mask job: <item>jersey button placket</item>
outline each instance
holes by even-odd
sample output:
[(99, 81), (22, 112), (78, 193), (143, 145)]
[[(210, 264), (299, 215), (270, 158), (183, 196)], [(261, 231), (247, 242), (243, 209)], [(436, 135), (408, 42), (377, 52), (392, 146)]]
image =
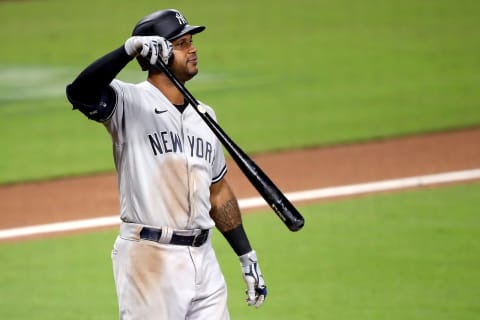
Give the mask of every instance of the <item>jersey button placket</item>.
[(188, 225), (187, 227), (191, 226), (192, 222), (192, 211), (191, 213), (192, 208), (191, 195), (191, 174), (190, 170), (191, 166), (190, 161), (189, 152), (191, 152), (189, 143), (188, 142), (188, 136), (189, 132), (188, 127), (185, 127), (185, 123), (189, 123), (188, 122), (185, 115), (188, 112), (185, 110), (180, 117), (180, 121), (181, 133), (183, 141), (185, 162), (187, 173), (187, 178), (188, 210)]

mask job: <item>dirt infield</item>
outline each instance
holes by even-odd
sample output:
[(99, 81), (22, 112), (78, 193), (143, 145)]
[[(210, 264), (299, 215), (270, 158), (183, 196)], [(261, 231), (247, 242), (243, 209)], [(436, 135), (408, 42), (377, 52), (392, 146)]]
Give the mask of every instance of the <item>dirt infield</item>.
[[(462, 130), (363, 143), (256, 155), (252, 158), (258, 163), (283, 192), (288, 192), (378, 180), (480, 168), (480, 127)], [(0, 186), (0, 211), (2, 215), (0, 229), (72, 220), (115, 215), (118, 211), (118, 199), (115, 173), (49, 181)], [(227, 178), (239, 198), (249, 197), (258, 195), (233, 162), (229, 160)]]

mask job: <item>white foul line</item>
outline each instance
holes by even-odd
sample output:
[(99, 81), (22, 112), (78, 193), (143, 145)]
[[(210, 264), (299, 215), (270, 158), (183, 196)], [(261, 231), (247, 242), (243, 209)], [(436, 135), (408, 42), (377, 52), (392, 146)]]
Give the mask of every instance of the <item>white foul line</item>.
[[(352, 195), (401, 189), (462, 181), (480, 179), (480, 169), (469, 170), (403, 178), (348, 185), (286, 193), (286, 197), (293, 202)], [(22, 237), (50, 233), (72, 231), (92, 228), (109, 227), (117, 225), (121, 222), (118, 216), (110, 216), (96, 218), (55, 223), (15, 228), (0, 230), (0, 240), (5, 239)], [(248, 209), (269, 206), (262, 197), (253, 197), (239, 200), (239, 205), (241, 209)]]

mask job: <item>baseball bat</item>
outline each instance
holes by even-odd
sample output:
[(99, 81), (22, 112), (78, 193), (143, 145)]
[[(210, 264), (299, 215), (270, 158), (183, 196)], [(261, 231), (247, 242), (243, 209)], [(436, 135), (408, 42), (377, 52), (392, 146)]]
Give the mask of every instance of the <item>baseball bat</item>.
[(220, 126), (205, 110), (185, 87), (175, 76), (161, 59), (158, 59), (156, 66), (161, 69), (182, 94), (187, 101), (191, 104), (200, 116), (221, 142), (243, 173), (272, 209), (288, 228), (291, 231), (299, 231), (304, 225), (304, 218), (288, 199), (254, 161), (228, 136)]

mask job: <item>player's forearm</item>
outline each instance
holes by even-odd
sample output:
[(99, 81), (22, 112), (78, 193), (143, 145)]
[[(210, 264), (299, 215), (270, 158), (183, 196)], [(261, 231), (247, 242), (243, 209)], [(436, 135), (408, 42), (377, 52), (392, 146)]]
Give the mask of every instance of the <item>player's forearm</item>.
[(214, 221), (218, 230), (222, 233), (232, 248), (239, 256), (249, 252), (252, 250), (246, 234), (243, 228), (241, 214), (237, 199), (224, 178), (211, 186), (211, 205), (210, 216)]
[(242, 223), (240, 210), (237, 202), (235, 198), (231, 198), (222, 203), (221, 205), (213, 207), (210, 213), (210, 215), (215, 222), (217, 229), (223, 233), (233, 229), (237, 227)]
[(67, 92), (69, 96), (79, 101), (88, 102), (94, 101), (108, 86), (117, 75), (133, 58), (127, 54), (123, 46), (116, 49), (95, 61), (82, 71), (74, 81), (67, 88)]
[(212, 208), (210, 215), (215, 222), (217, 228), (224, 236), (227, 241), (238, 256), (242, 255), (252, 250), (247, 236), (243, 228), (240, 210), (236, 199), (233, 198), (226, 201), (220, 206)]

